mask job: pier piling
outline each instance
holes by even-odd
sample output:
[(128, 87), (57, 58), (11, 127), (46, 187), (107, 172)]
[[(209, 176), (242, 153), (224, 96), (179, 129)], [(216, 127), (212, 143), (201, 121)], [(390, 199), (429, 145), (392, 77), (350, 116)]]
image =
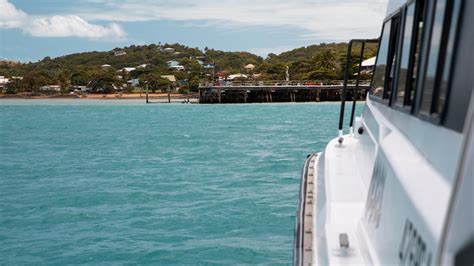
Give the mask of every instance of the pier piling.
[[(199, 87), (199, 103), (209, 104), (216, 103), (260, 103), (283, 102), (309, 102), (332, 101), (340, 101), (343, 85), (302, 85), (299, 83), (294, 85), (283, 83), (280, 84), (276, 82), (266, 86), (259, 83), (251, 85), (240, 85), (226, 84), (226, 86), (203, 85)], [(347, 86), (347, 95), (353, 96), (357, 100), (362, 100), (368, 92), (369, 84), (359, 85), (356, 91), (356, 84)]]

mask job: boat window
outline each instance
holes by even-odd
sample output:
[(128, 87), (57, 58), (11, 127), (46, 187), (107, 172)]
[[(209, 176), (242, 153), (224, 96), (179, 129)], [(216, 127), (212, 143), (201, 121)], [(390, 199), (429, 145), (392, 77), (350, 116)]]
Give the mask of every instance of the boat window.
[(393, 66), (396, 64), (396, 53), (398, 42), (398, 37), (400, 17), (399, 14), (390, 20), (385, 22), (380, 43), (377, 59), (377, 62), (375, 67), (373, 80), (371, 88), (372, 95), (385, 99), (389, 99), (390, 98), (395, 69)]
[(399, 15), (392, 17), (391, 34), (389, 48), (388, 58), (386, 70), (386, 79), (384, 92), (383, 99), (390, 99), (395, 76), (395, 67), (397, 64), (397, 54), (398, 46), (401, 41), (399, 36), (400, 26), (400, 16)]
[(416, 19), (415, 30), (413, 34), (415, 43), (415, 49), (414, 54), (412, 60), (413, 67), (410, 71), (410, 76), (412, 77), (411, 81), (408, 85), (407, 92), (408, 96), (406, 100), (406, 105), (413, 105), (415, 99), (416, 85), (418, 72), (419, 68), (421, 47), (423, 32), (426, 13), (426, 7), (423, 1), (418, 1), (416, 8)]
[[(443, 21), (445, 16), (446, 4), (446, 0), (440, 0), (436, 1), (434, 17), (432, 25), (430, 42), (429, 51), (427, 59), (427, 66), (424, 81), (423, 93), (422, 97), (420, 110), (424, 113), (429, 114), (437, 111), (433, 103), (436, 103), (435, 94), (436, 76), (440, 57), (443, 28)], [(443, 103), (446, 96), (438, 95), (443, 97)]]
[(411, 3), (406, 10), (404, 29), (402, 43), (401, 48), (402, 50), (400, 60), (400, 66), (397, 85), (397, 94), (395, 104), (401, 106), (405, 104), (406, 89), (411, 86), (412, 82), (412, 78), (409, 74), (409, 62), (414, 60), (410, 59), (411, 48), (413, 43), (413, 39), (415, 16), (415, 3)]
[(452, 8), (452, 15), (449, 36), (446, 51), (446, 58), (445, 67), (440, 84), (440, 94), (445, 90), (449, 90), (449, 96), (442, 112), (443, 116), (441, 117), (443, 125), (458, 132), (462, 132), (465, 124), (472, 92), (473, 81), (472, 83), (473, 74), (472, 67), (472, 37), (474, 21), (474, 16), (470, 15), (474, 9), (474, 1), (470, 1), (454, 0)]
[(383, 96), (384, 87), (386, 70), (389, 46), (391, 25), (391, 19), (384, 24), (378, 52), (376, 65), (374, 69), (374, 73), (373, 78), (371, 89), (372, 95), (379, 97)]
[(443, 64), (444, 70), (441, 75), (441, 80), (439, 86), (439, 95), (436, 104), (435, 108), (435, 112), (441, 114), (444, 110), (445, 105), (448, 92), (448, 85), (450, 77), (451, 71), (451, 66), (454, 54), (454, 47), (457, 23), (460, 13), (460, 1), (448, 1), (448, 5), (447, 9), (452, 12), (446, 15), (445, 24), (445, 31), (449, 29), (449, 33), (444, 33), (444, 35), (449, 35), (448, 41), (447, 39), (443, 48), (444, 52), (445, 51)]

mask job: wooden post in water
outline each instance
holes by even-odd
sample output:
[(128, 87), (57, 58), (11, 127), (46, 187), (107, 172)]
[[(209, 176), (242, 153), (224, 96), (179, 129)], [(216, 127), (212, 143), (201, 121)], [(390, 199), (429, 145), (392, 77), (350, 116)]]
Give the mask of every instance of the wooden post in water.
[(218, 92), (218, 102), (221, 103), (221, 90), (219, 87)]
[(244, 97), (244, 102), (247, 103), (248, 94), (246, 90), (245, 92)]
[(270, 91), (269, 94), (270, 98), (270, 102), (273, 102), (272, 95), (272, 91)]
[(266, 92), (266, 101), (268, 104), (269, 100), (269, 94), (267, 90)]
[(170, 94), (171, 88), (169, 84), (168, 87), (168, 91), (167, 89), (168, 97), (168, 103), (171, 103)]
[(187, 90), (187, 103), (189, 104), (190, 103), (189, 99), (190, 89), (190, 83), (188, 80), (187, 85), (188, 85)]
[(146, 102), (148, 105), (149, 101), (149, 97), (148, 93), (149, 91), (148, 87), (148, 83), (147, 81), (145, 87), (146, 85)]

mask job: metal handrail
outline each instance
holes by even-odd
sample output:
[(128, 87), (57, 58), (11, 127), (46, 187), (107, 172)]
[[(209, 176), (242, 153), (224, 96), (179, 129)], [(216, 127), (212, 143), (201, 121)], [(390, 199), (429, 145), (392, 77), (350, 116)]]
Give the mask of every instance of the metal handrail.
[(343, 90), (341, 96), (341, 103), (339, 123), (338, 131), (339, 143), (342, 144), (343, 140), (343, 128), (345, 105), (346, 97), (347, 93), (347, 89), (349, 78), (349, 71), (351, 67), (352, 59), (351, 61), (352, 55), (352, 47), (354, 43), (361, 43), (362, 45), (361, 53), (359, 59), (359, 64), (356, 82), (356, 87), (353, 93), (353, 103), (350, 121), (350, 133), (353, 134), (353, 129), (352, 129), (355, 112), (355, 108), (358, 91), (360, 80), (360, 75), (362, 68), (362, 63), (365, 46), (366, 43), (378, 43), (380, 39), (354, 39), (349, 42), (347, 53), (346, 64), (344, 73), (344, 77)]

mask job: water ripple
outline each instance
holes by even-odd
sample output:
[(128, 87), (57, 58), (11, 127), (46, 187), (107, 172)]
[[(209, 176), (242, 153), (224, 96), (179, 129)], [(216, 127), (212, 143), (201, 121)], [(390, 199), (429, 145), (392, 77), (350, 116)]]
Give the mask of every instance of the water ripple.
[(140, 103), (113, 101), (104, 102), (58, 101), (5, 101), (0, 104), (0, 225), (0, 264), (74, 264), (78, 263), (111, 264), (133, 263), (144, 264), (228, 264), (291, 263), (292, 257), (293, 231), (301, 166), (308, 153), (321, 150), (336, 131), (339, 105), (335, 104), (206, 105), (144, 105)]

